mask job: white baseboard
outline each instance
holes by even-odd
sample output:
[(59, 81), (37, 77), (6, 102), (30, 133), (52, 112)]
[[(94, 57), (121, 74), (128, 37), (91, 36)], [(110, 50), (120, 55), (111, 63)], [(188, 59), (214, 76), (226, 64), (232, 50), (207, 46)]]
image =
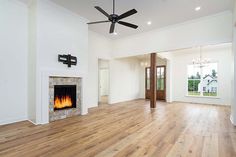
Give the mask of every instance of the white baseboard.
[(85, 112), (81, 112), (81, 115), (87, 115), (88, 113), (88, 111), (83, 111)]
[(35, 125), (40, 125), (34, 122), (29, 119), (26, 120)]
[(3, 125), (10, 124), (23, 121), (27, 121), (28, 119), (25, 117), (18, 117), (20, 118), (8, 119), (0, 121), (0, 125)]
[[(0, 126), (3, 125), (5, 125), (15, 123), (24, 121), (28, 121), (33, 124), (36, 125), (42, 125), (50, 123), (48, 122), (37, 123), (25, 117), (20, 118), (8, 119), (0, 121)], [(87, 115), (88, 114), (88, 110), (83, 112), (82, 111), (81, 115)]]

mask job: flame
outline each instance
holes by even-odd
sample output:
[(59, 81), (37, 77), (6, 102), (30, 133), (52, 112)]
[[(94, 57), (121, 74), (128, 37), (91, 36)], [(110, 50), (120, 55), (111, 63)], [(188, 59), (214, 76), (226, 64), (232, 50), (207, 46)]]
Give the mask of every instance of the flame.
[(64, 96), (60, 98), (57, 96), (56, 95), (54, 102), (54, 109), (59, 109), (67, 107), (72, 107), (72, 100), (70, 96)]

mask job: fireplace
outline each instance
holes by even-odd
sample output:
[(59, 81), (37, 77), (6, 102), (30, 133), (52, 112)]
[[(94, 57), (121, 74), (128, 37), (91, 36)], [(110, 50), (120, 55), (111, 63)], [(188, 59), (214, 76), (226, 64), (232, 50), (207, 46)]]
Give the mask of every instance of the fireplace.
[(59, 110), (69, 109), (72, 108), (76, 108), (76, 85), (54, 85), (54, 111)]
[(67, 118), (69, 117), (81, 115), (82, 97), (82, 78), (78, 77), (66, 77), (50, 76), (49, 79), (49, 122), (55, 121), (61, 119)]

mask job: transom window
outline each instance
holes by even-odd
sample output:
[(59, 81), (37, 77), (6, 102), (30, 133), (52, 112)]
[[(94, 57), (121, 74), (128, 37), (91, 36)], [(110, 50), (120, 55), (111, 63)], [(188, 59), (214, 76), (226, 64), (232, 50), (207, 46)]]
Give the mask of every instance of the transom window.
[(210, 63), (209, 63), (202, 65), (198, 64), (192, 65), (188, 65), (188, 95), (191, 96), (207, 96), (214, 97), (218, 96), (218, 68), (217, 70), (218, 64), (214, 62)]

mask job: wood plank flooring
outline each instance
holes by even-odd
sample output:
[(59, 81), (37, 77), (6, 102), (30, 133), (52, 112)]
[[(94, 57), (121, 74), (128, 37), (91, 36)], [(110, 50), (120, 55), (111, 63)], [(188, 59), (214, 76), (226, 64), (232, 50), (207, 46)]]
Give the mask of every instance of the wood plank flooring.
[(104, 105), (108, 104), (108, 96), (101, 96), (100, 99), (99, 105)]
[(156, 110), (150, 110), (148, 101), (142, 100), (138, 100), (112, 105), (107, 105), (96, 108), (90, 110), (88, 115), (84, 116), (74, 117), (58, 121), (45, 125), (35, 126), (28, 122), (22, 122), (4, 126), (0, 126), (0, 157), (34, 157), (38, 156), (45, 157), (123, 157), (129, 156), (136, 157), (236, 157), (236, 128), (232, 126), (229, 119), (230, 115), (230, 108), (210, 105), (202, 105), (183, 103), (175, 103), (169, 104), (162, 102), (158, 102)]

